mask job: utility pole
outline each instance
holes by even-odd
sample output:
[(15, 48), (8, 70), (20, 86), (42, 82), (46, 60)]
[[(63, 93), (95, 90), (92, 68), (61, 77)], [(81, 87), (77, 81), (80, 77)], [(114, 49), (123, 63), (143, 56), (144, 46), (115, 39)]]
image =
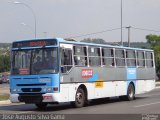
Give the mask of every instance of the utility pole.
[(123, 32), (122, 28), (123, 24), (123, 1), (121, 0), (121, 46), (123, 46)]
[(129, 29), (128, 30), (128, 47), (130, 47), (130, 30), (131, 26), (129, 26), (125, 28)]

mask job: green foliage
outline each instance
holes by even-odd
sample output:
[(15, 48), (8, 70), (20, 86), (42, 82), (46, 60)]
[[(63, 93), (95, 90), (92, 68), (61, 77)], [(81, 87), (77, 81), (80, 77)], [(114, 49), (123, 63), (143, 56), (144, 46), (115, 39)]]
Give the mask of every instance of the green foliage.
[(0, 43), (0, 48), (9, 48), (7, 47), (11, 48), (11, 43)]
[(88, 38), (81, 41), (82, 42), (92, 43), (101, 44), (106, 44), (105, 40), (98, 38), (92, 38), (94, 39), (90, 38)]
[(160, 36), (156, 35), (153, 35), (151, 34), (146, 36), (147, 42), (151, 44), (153, 46), (157, 46), (155, 45), (160, 44)]
[(9, 95), (7, 94), (3, 95), (0, 95), (0, 101), (7, 100), (9, 99)]
[(156, 69), (157, 75), (160, 79), (160, 36), (158, 35), (153, 35), (151, 34), (146, 36), (147, 42), (151, 44), (151, 47), (154, 51), (155, 55)]
[(3, 72), (8, 72), (10, 69), (10, 52), (11, 44), (9, 43), (0, 43), (0, 73)]
[(10, 56), (8, 55), (0, 55), (0, 72), (6, 72), (10, 70)]

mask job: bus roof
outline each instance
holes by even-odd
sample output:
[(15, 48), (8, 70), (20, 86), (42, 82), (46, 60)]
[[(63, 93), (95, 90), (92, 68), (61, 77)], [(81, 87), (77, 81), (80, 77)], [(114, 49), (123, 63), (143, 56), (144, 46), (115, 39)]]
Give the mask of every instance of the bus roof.
[(86, 45), (95, 46), (100, 47), (98, 46), (102, 47), (106, 47), (117, 48), (128, 49), (137, 50), (141, 50), (145, 51), (143, 50), (148, 51), (154, 51), (150, 49), (134, 48), (132, 47), (127, 47), (114, 45), (104, 44), (106, 45), (102, 44), (91, 43), (83, 42), (71, 41), (65, 40), (61, 38), (56, 38), (59, 42), (64, 43), (73, 44)]
[(45, 39), (41, 38), (40, 39), (36, 39), (24, 40), (18, 40), (13, 42), (13, 43), (18, 42), (30, 41), (35, 40), (35, 41), (38, 40), (57, 40), (58, 43), (75, 44), (80, 45), (87, 45), (101, 47), (105, 47), (116, 48), (127, 49), (136, 50), (151, 51), (151, 52), (154, 50), (149, 49), (135, 48), (131, 47), (127, 47), (114, 45), (104, 44), (106, 45), (102, 44), (90, 43), (84, 42), (72, 41), (66, 40), (62, 38), (43, 38)]

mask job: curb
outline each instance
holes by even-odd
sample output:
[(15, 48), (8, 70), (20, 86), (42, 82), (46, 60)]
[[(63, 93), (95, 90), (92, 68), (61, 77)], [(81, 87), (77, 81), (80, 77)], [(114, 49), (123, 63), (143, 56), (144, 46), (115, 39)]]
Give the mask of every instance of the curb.
[(6, 104), (10, 104), (12, 102), (10, 100), (6, 100), (4, 101), (0, 101), (0, 105)]
[(155, 87), (155, 89), (160, 89), (160, 86), (156, 86), (158, 87)]
[(160, 85), (160, 82), (156, 82), (156, 85)]

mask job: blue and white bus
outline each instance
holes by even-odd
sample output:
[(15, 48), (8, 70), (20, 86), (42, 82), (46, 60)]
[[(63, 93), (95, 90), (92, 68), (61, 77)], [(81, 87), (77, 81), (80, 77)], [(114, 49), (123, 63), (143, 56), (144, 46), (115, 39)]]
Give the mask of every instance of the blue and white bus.
[(136, 94), (141, 94), (153, 90), (155, 87), (155, 69), (154, 54), (153, 50), (117, 46), (87, 43), (72, 41), (68, 41), (59, 37), (54, 39), (41, 39), (29, 40), (17, 41), (13, 42), (12, 46), (11, 55), (11, 68), (10, 85), (10, 89), (11, 93), (10, 98), (12, 102), (21, 102), (35, 104), (39, 108), (45, 108), (49, 104), (57, 103), (70, 102), (76, 107), (82, 107), (86, 105), (89, 100), (118, 96), (121, 98), (124, 98), (128, 100), (133, 100)]

